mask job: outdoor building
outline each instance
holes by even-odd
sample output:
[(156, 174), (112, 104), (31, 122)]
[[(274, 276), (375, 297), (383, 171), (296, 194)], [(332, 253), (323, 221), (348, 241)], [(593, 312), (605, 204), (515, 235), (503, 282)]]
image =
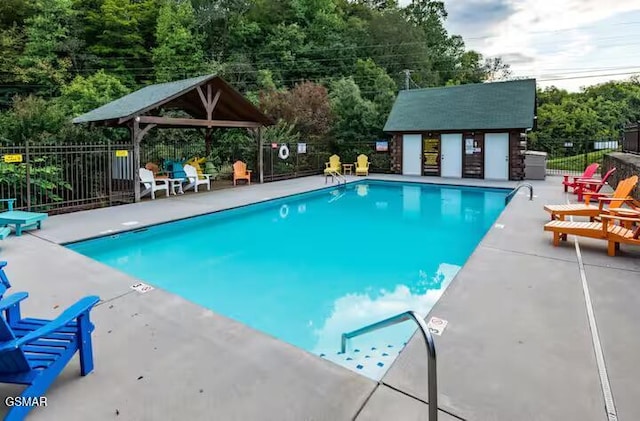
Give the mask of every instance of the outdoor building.
[(536, 79), (526, 79), (513, 81), (462, 85), (400, 91), (384, 127), (384, 131), (393, 135), (390, 147), (392, 172), (406, 175), (502, 180), (521, 180), (524, 176), (524, 162), (522, 152), (525, 146), (526, 132), (534, 127), (536, 106)]

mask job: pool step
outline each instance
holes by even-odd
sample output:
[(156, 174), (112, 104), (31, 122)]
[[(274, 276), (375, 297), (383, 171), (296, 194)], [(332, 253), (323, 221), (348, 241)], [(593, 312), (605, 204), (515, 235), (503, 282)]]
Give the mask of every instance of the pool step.
[(399, 344), (389, 344), (377, 347), (357, 348), (350, 350), (344, 353), (338, 352), (334, 354), (320, 354), (321, 357), (340, 365), (353, 371), (366, 376), (375, 380), (380, 380), (407, 343)]

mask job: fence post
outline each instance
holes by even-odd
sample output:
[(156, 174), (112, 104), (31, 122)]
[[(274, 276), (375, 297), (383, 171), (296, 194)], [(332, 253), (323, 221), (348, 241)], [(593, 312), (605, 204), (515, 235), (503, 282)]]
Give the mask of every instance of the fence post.
[(107, 162), (108, 167), (107, 171), (108, 185), (109, 207), (113, 205), (113, 185), (112, 187), (113, 181), (113, 167), (111, 141), (112, 140), (108, 139), (107, 144), (108, 161)]
[(29, 140), (26, 140), (25, 151), (26, 173), (26, 186), (27, 204), (26, 202), (27, 207), (27, 211), (31, 211), (31, 191), (30, 168), (30, 159)]
[[(588, 142), (590, 142), (586, 139), (584, 139), (583, 144), (583, 158), (584, 156), (583, 168), (585, 168), (589, 165), (588, 160)], [(580, 169), (575, 169), (578, 170)]]

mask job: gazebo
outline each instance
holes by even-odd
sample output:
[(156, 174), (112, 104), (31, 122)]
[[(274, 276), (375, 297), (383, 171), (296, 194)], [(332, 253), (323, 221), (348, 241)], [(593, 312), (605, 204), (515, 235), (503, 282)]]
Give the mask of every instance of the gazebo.
[[(208, 151), (211, 146), (211, 128), (243, 128), (252, 129), (257, 132), (258, 164), (259, 181), (263, 183), (262, 146), (262, 127), (275, 124), (272, 120), (221, 78), (215, 75), (207, 75), (177, 81), (147, 86), (134, 92), (77, 117), (73, 119), (73, 124), (88, 123), (96, 125), (112, 127), (125, 127), (129, 129), (133, 145), (135, 189), (135, 202), (140, 201), (140, 182), (137, 169), (140, 165), (140, 144), (144, 136), (153, 128), (205, 128), (205, 143)], [(191, 118), (181, 118), (161, 116), (160, 110), (182, 110)]]

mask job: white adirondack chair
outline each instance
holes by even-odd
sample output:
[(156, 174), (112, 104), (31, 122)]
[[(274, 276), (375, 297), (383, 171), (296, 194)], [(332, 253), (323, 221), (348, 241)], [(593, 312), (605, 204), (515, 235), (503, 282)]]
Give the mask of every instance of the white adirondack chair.
[(139, 169), (140, 182), (144, 185), (145, 189), (140, 193), (140, 197), (145, 196), (150, 193), (152, 199), (155, 199), (155, 192), (163, 190), (168, 198), (169, 194), (169, 179), (158, 179), (154, 178), (153, 172), (144, 168)]
[(210, 180), (211, 174), (202, 174), (199, 176), (195, 167), (188, 165), (184, 165), (184, 170), (186, 174), (189, 183), (185, 185), (183, 189), (186, 190), (193, 188), (195, 192), (198, 192), (198, 185), (206, 185), (208, 190), (210, 190)]

